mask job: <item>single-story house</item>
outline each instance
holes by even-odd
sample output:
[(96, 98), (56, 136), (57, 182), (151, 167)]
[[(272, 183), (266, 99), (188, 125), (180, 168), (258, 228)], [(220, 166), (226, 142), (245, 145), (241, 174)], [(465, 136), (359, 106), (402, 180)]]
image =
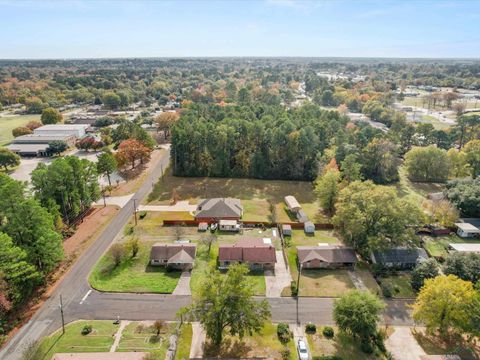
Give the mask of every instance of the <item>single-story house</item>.
[(309, 221), (308, 217), (304, 210), (302, 209), (300, 209), (296, 214), (297, 220), (302, 223)]
[(388, 267), (402, 269), (409, 269), (413, 268), (418, 264), (428, 259), (428, 256), (425, 250), (421, 248), (394, 248), (390, 249), (373, 251), (371, 255), (371, 259), (374, 264), (382, 265)]
[(206, 231), (208, 230), (208, 226), (209, 226), (207, 222), (200, 222), (198, 225), (198, 231)]
[(292, 234), (292, 229), (291, 225), (287, 224), (283, 224), (281, 225), (282, 233), (285, 236), (291, 236)]
[(52, 360), (143, 360), (147, 356), (147, 352), (92, 352), (90, 353), (58, 353), (53, 355)]
[(154, 266), (163, 266), (180, 270), (188, 270), (192, 269), (196, 253), (196, 245), (194, 244), (181, 242), (173, 244), (163, 243), (157, 243), (152, 246), (150, 256), (150, 264)]
[(301, 206), (295, 197), (291, 195), (287, 195), (289, 196), (285, 196), (284, 200), (287, 206), (288, 210), (294, 213), (297, 213), (300, 209), (301, 211)]
[(304, 229), (305, 233), (310, 234), (314, 234), (315, 230), (315, 226), (312, 221), (308, 221), (304, 223)]
[(473, 224), (466, 222), (458, 222), (460, 223), (455, 223), (455, 226), (457, 226), (457, 233), (459, 237), (466, 238), (471, 237), (480, 236), (480, 229), (473, 225)]
[(201, 200), (197, 207), (195, 215), (195, 220), (200, 220), (204, 222), (215, 222), (221, 219), (232, 220), (238, 220), (242, 217), (243, 213), (243, 207), (239, 199), (231, 198), (212, 198)]
[(219, 230), (224, 231), (228, 231), (235, 232), (240, 231), (240, 226), (237, 221), (238, 220), (227, 220), (223, 219), (219, 221)]
[(271, 240), (258, 238), (243, 237), (234, 244), (230, 244), (220, 245), (218, 258), (221, 270), (229, 267), (228, 266), (234, 263), (245, 263), (249, 265), (250, 269), (254, 270), (267, 269), (274, 269), (276, 261), (276, 256), (275, 247), (271, 244)]
[(459, 252), (469, 253), (470, 252), (476, 253), (480, 253), (480, 242), (479, 244), (471, 243), (450, 243), (449, 245), (449, 249)]
[(308, 246), (297, 246), (297, 258), (303, 269), (327, 268), (354, 267), (357, 261), (355, 251), (351, 248), (339, 246), (328, 245), (326, 246), (318, 246), (314, 247)]

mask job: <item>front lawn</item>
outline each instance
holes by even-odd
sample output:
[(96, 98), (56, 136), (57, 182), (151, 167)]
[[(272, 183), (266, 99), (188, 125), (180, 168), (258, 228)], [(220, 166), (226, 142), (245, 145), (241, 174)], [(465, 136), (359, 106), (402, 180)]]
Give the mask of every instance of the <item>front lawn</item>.
[(355, 272), (357, 275), (362, 281), (365, 286), (374, 294), (382, 296), (381, 295), (381, 291), (379, 286), (372, 274), (371, 272), (368, 264), (363, 262), (358, 262), (355, 269)]
[(243, 339), (226, 335), (219, 350), (215, 350), (207, 343), (205, 347), (205, 355), (211, 358), (249, 359), (253, 358), (260, 359), (282, 359), (281, 352), (286, 346), (290, 351), (290, 359), (297, 359), (296, 350), (293, 338), (285, 345), (280, 342), (277, 335), (277, 325), (267, 321), (259, 334), (254, 334), (251, 336), (246, 335)]
[(380, 283), (384, 286), (390, 287), (393, 298), (415, 298), (415, 293), (412, 288), (410, 284), (411, 277), (410, 274), (404, 273), (394, 275), (383, 278), (379, 278)]
[(480, 243), (479, 239), (469, 239), (461, 238), (455, 234), (449, 234), (451, 235), (437, 236), (438, 237), (425, 236), (421, 237), (424, 241), (424, 247), (427, 252), (431, 257), (440, 258), (445, 258), (448, 254), (447, 248), (450, 243)]
[[(348, 270), (342, 269), (327, 269), (307, 270), (303, 269), (301, 274), (299, 288), (299, 296), (310, 297), (340, 297), (351, 290), (356, 289), (348, 273)], [(298, 277), (297, 259), (296, 261), (297, 254), (296, 249), (290, 248), (288, 251), (288, 261), (290, 270), (293, 280), (297, 281)], [(291, 296), (290, 288), (286, 288), (282, 293), (283, 296)]]
[(136, 322), (132, 322), (126, 326), (122, 333), (122, 335), (118, 346), (116, 350), (118, 352), (131, 352), (135, 351), (148, 352), (154, 351), (158, 358), (164, 358), (169, 345), (169, 338), (174, 332), (176, 324), (172, 323), (165, 323), (159, 335), (157, 337), (157, 332), (150, 323)]
[(343, 333), (339, 332), (335, 326), (334, 329), (335, 333), (333, 338), (326, 338), (322, 333), (323, 326), (317, 326), (317, 330), (315, 334), (307, 334), (307, 340), (311, 355), (315, 357), (326, 356), (338, 356), (345, 360), (355, 359), (373, 360), (379, 358), (374, 354), (369, 355), (361, 351), (360, 345), (349, 336)]
[[(51, 335), (42, 339), (37, 352), (38, 359), (51, 359), (54, 353), (72, 353), (95, 352), (108, 352), (113, 344), (114, 340), (114, 336), (120, 326), (114, 324), (110, 321), (88, 320), (90, 321), (79, 321), (66, 325), (65, 330), (65, 334), (62, 334), (62, 330), (60, 329)], [(85, 325), (92, 325), (92, 332), (87, 335), (82, 335), (81, 332)]]
[(89, 277), (90, 286), (100, 291), (115, 292), (139, 292), (162, 293), (172, 293), (178, 282), (181, 272), (179, 271), (168, 271), (163, 267), (149, 266), (149, 256), (151, 247), (155, 242), (140, 242), (140, 250), (135, 259), (130, 258), (124, 259), (119, 266), (114, 267), (113, 261), (108, 252), (103, 256), (95, 266)]

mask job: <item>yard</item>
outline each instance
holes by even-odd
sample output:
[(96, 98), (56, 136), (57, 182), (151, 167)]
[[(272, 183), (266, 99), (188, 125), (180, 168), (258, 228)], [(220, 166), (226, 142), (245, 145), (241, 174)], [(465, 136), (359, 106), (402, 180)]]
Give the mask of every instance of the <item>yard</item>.
[(40, 115), (5, 115), (5, 113), (0, 115), (0, 146), (8, 144), (13, 138), (12, 131), (14, 128), (26, 125), (30, 121), (40, 121)]
[(434, 183), (429, 183), (413, 182), (409, 180), (407, 174), (406, 170), (403, 166), (399, 168), (400, 181), (393, 186), (396, 188), (398, 196), (403, 197), (409, 199), (413, 201), (419, 205), (427, 198), (428, 194), (433, 193), (440, 192), (444, 190), (445, 186), (444, 184)]
[(285, 195), (292, 195), (296, 197), (311, 220), (315, 222), (323, 222), (328, 221), (320, 209), (313, 191), (312, 182), (298, 181), (267, 180), (251, 179), (192, 177), (174, 177), (168, 168), (164, 177), (154, 187), (148, 198), (147, 203), (151, 205), (169, 205), (175, 195), (176, 200), (187, 200), (192, 204), (198, 203), (199, 199), (217, 197), (231, 197), (241, 199), (244, 210), (243, 220), (269, 222), (273, 220), (270, 207), (270, 203), (274, 204), (277, 211), (277, 217), (280, 222), (289, 222), (294, 220), (288, 214), (285, 207), (284, 199)]
[(392, 297), (395, 298), (414, 298), (415, 294), (410, 284), (411, 277), (409, 273), (397, 273), (399, 274), (389, 276), (384, 278), (380, 278), (379, 280), (382, 286), (387, 286), (391, 289)]
[(163, 226), (163, 220), (193, 220), (193, 217), (187, 212), (162, 212), (153, 211), (147, 212), (144, 217), (140, 218), (141, 211), (137, 215), (137, 224), (135, 227), (135, 219), (132, 217), (124, 229), (133, 229), (134, 235), (138, 237), (142, 240), (156, 240), (158, 241), (175, 240), (178, 235), (189, 239), (194, 238), (199, 238), (201, 234), (198, 231), (197, 226), (183, 226), (179, 227), (173, 226)]
[[(218, 242), (211, 246), (210, 253), (208, 253), (208, 247), (203, 244), (199, 245), (197, 249), (196, 257), (190, 280), (190, 286), (193, 297), (198, 296), (203, 283), (206, 279), (208, 275), (209, 267), (217, 267), (218, 249)], [(264, 296), (266, 291), (266, 285), (263, 271), (261, 272), (250, 272), (248, 276), (247, 276), (253, 287), (255, 295)]]
[(135, 258), (124, 258), (120, 265), (115, 267), (112, 259), (108, 252), (103, 256), (95, 266), (89, 277), (90, 286), (100, 291), (117, 292), (140, 292), (163, 293), (172, 293), (178, 282), (181, 272), (179, 271), (168, 271), (163, 267), (155, 267), (149, 265), (149, 260), (150, 248), (156, 242), (140, 241), (140, 251)]
[(436, 258), (445, 258), (448, 254), (447, 248), (450, 243), (480, 243), (480, 239), (469, 239), (461, 238), (455, 234), (451, 234), (449, 235), (439, 236), (435, 237), (427, 236), (423, 236), (422, 239), (424, 242), (423, 246), (429, 255)]
[(122, 333), (121, 339), (116, 351), (119, 352), (131, 352), (135, 351), (148, 352), (154, 352), (158, 359), (164, 359), (169, 344), (169, 336), (173, 334), (176, 326), (176, 323), (165, 323), (163, 328), (161, 330), (159, 336), (157, 336), (157, 330), (152, 326), (152, 322), (132, 322), (126, 326)]
[(333, 338), (326, 338), (322, 333), (322, 327), (317, 325), (317, 330), (315, 334), (307, 334), (308, 345), (312, 356), (337, 356), (343, 359), (361, 359), (368, 360), (379, 359), (375, 354), (369, 355), (362, 352), (359, 345), (349, 336), (338, 331), (338, 329), (334, 328), (335, 333)]
[(290, 239), (291, 246), (295, 247), (296, 246), (316, 246), (320, 243), (338, 244), (341, 245), (341, 241), (335, 236), (332, 230), (316, 230), (314, 235), (307, 235), (303, 229), (292, 229), (292, 237), (286, 237), (286, 239)]
[[(299, 296), (310, 297), (339, 297), (351, 290), (356, 289), (346, 269), (319, 269), (317, 270), (302, 270), (299, 287)], [(298, 279), (297, 260), (296, 261), (297, 253), (295, 248), (288, 248), (288, 259), (290, 270), (292, 277), (295, 281)], [(285, 296), (291, 296), (290, 288), (285, 288), (281, 295)]]
[(242, 340), (237, 337), (226, 336), (222, 344), (221, 349), (217, 350), (213, 350), (212, 347), (206, 344), (205, 349), (205, 353), (209, 358), (250, 359), (254, 358), (259, 359), (282, 359), (281, 352), (286, 346), (290, 351), (290, 359), (297, 359), (295, 345), (293, 340), (291, 340), (285, 345), (279, 341), (276, 330), (276, 325), (269, 322), (266, 322), (260, 334), (255, 334), (252, 336), (245, 336)]

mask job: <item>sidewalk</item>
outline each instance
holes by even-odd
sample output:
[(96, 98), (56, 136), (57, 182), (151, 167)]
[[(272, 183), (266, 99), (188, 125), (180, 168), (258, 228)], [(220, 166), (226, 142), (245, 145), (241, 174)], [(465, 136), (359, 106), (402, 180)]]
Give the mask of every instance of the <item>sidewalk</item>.
[(192, 325), (192, 339), (190, 353), (189, 358), (192, 359), (202, 359), (203, 357), (203, 347), (205, 342), (206, 336), (206, 334), (199, 322), (193, 322)]
[(190, 271), (183, 271), (179, 280), (172, 294), (173, 295), (191, 295), (190, 282), (191, 275)]

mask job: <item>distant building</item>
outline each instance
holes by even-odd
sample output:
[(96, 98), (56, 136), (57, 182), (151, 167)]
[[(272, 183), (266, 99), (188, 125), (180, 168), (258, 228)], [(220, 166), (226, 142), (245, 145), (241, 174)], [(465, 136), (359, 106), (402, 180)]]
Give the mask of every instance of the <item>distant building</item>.
[(318, 246), (314, 247), (308, 246), (297, 246), (297, 254), (298, 260), (304, 269), (327, 268), (354, 267), (357, 261), (357, 259), (354, 249), (340, 246), (327, 245), (325, 246)]
[(466, 238), (478, 236), (480, 235), (480, 229), (468, 222), (461, 222), (457, 223), (454, 224), (457, 228), (457, 235), (463, 238)]
[(238, 220), (242, 217), (243, 213), (243, 207), (239, 199), (229, 198), (211, 198), (207, 199), (201, 200), (197, 207), (195, 219), (204, 222), (212, 222), (217, 221), (221, 219), (230, 220)]
[(72, 135), (44, 135), (31, 134), (20, 136), (14, 139), (11, 144), (7, 146), (8, 149), (17, 154), (21, 156), (46, 156), (50, 155), (48, 151), (49, 144), (54, 141), (64, 141), (69, 146), (73, 146), (75, 142), (76, 137)]
[(276, 255), (275, 248), (272, 244), (270, 239), (252, 238), (245, 237), (238, 240), (234, 245), (220, 245), (218, 259), (220, 268), (228, 268), (231, 264), (238, 263), (246, 263), (253, 270), (269, 269), (273, 270), (276, 262)]
[(476, 244), (474, 243), (450, 243), (449, 246), (450, 249), (457, 252), (468, 253), (480, 253), (480, 243)]
[(428, 259), (428, 256), (425, 250), (420, 248), (393, 248), (389, 249), (374, 251), (372, 252), (371, 259), (374, 264), (382, 265), (386, 267), (402, 269), (409, 269), (413, 268), (418, 264)]
[(52, 124), (48, 125), (45, 125), (33, 130), (34, 135), (49, 136), (65, 136), (72, 135), (78, 138), (81, 138), (85, 136), (88, 128), (89, 128), (89, 124)]
[(154, 266), (163, 266), (180, 270), (188, 270), (192, 269), (196, 253), (196, 245), (188, 243), (173, 244), (157, 243), (152, 246), (150, 256), (150, 264)]

